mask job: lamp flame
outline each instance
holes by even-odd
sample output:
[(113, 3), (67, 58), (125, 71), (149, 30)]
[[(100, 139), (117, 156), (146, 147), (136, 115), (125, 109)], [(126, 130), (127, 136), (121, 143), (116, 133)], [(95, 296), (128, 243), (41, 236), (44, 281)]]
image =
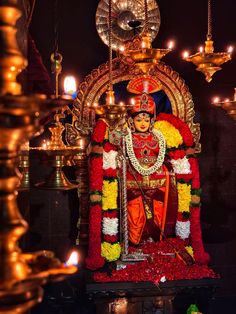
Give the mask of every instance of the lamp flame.
[(70, 256), (66, 263), (67, 266), (71, 266), (72, 265), (77, 266), (79, 261), (79, 255), (77, 251), (73, 251), (70, 255)]
[(219, 103), (220, 100), (219, 97), (214, 97), (213, 102), (215, 104)]
[(134, 98), (133, 99), (132, 97), (130, 101), (132, 105), (135, 105), (135, 101)]
[(169, 41), (168, 45), (168, 49), (173, 49), (174, 45), (174, 41), (170, 40), (172, 41)]
[(203, 51), (203, 47), (201, 45), (199, 48), (199, 52), (202, 53)]
[(183, 57), (184, 59), (188, 57), (189, 56), (189, 52), (188, 51), (184, 51), (183, 53)]
[(74, 76), (66, 76), (64, 80), (64, 90), (65, 94), (73, 96), (71, 95), (75, 94), (76, 90), (76, 81)]

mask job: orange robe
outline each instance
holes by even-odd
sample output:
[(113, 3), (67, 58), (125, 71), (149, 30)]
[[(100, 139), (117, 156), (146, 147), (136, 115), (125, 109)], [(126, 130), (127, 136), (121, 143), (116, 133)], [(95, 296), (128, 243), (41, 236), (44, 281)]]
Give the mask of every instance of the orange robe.
[[(142, 238), (147, 238), (150, 236), (155, 240), (162, 240), (162, 233), (160, 230), (164, 231), (165, 226), (169, 191), (169, 175), (167, 167), (164, 165), (156, 172), (148, 176), (143, 176), (136, 171), (130, 163), (127, 169), (127, 187), (128, 209), (128, 221), (129, 239), (134, 245), (138, 244)], [(139, 162), (144, 168), (148, 168), (154, 164), (157, 159), (159, 151), (158, 139), (151, 133), (133, 133), (132, 136), (134, 153)], [(141, 187), (145, 196), (145, 198), (139, 188)]]

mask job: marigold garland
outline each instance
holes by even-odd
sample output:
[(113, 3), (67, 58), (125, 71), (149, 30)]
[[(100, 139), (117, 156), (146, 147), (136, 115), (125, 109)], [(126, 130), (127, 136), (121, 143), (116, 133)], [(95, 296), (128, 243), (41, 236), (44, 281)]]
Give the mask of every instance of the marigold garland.
[(183, 142), (182, 136), (181, 135), (179, 131), (173, 125), (166, 121), (158, 121), (154, 123), (154, 128), (155, 128), (161, 132), (163, 134), (166, 141), (167, 148), (171, 148), (175, 147), (176, 148), (182, 144)]
[(177, 185), (178, 195), (178, 211), (181, 212), (188, 212), (191, 200), (191, 187), (189, 184), (183, 183), (179, 183), (178, 181)]
[(118, 188), (118, 182), (116, 179), (114, 182), (110, 182), (106, 180), (104, 180), (103, 183), (103, 189), (102, 206), (103, 210), (113, 209), (117, 208), (117, 204)]
[(115, 261), (120, 257), (121, 251), (121, 247), (119, 243), (116, 243), (112, 244), (107, 242), (103, 242), (101, 252), (102, 256), (106, 258), (106, 260), (110, 262)]
[(189, 147), (193, 146), (194, 142), (192, 133), (187, 124), (177, 117), (172, 114), (162, 113), (160, 113), (157, 117), (157, 121), (161, 121), (163, 120), (168, 122), (173, 126), (179, 131), (181, 135), (183, 140), (183, 144), (184, 144)]

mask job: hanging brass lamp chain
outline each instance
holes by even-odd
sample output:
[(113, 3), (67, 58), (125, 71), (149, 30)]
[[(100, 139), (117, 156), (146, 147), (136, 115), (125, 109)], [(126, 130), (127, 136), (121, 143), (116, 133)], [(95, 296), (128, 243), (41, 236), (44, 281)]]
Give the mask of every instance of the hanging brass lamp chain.
[(147, 33), (148, 31), (148, 7), (147, 0), (144, 0), (144, 15), (145, 19), (144, 26), (144, 33)]
[(52, 53), (50, 58), (51, 60), (51, 70), (54, 75), (55, 73), (55, 95), (57, 99), (59, 96), (59, 76), (62, 70), (61, 61), (62, 63), (62, 56), (58, 51), (59, 30), (59, 21), (58, 12), (59, 4), (58, 0), (54, 0), (54, 42), (53, 53)]
[(207, 36), (207, 40), (211, 40), (212, 38), (212, 9), (211, 0), (208, 0), (208, 29)]

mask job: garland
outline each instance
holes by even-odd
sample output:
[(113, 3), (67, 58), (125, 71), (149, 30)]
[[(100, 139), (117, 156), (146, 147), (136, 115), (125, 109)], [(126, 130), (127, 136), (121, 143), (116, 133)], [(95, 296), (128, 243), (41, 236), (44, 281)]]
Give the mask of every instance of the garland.
[[(161, 131), (165, 137), (169, 159), (177, 181), (178, 199), (178, 213), (175, 230), (176, 236), (186, 241), (190, 238), (192, 246), (188, 246), (188, 251), (193, 253), (195, 261), (202, 264), (209, 262), (209, 256), (205, 251), (203, 246), (201, 229), (200, 224), (200, 192), (201, 194), (198, 163), (194, 150), (191, 148), (194, 144), (191, 132), (187, 125), (177, 117), (170, 114), (162, 113), (157, 116), (157, 122), (155, 122), (154, 127)], [(187, 149), (182, 149), (184, 144)]]
[[(103, 176), (102, 199), (102, 210), (103, 214), (102, 225), (102, 232), (103, 240), (101, 244), (101, 255), (109, 262), (115, 261), (120, 258), (121, 251), (121, 247), (118, 241), (119, 226), (118, 209), (118, 183), (116, 170), (117, 166), (117, 151), (116, 147), (108, 142), (106, 142), (104, 146), (103, 159)], [(105, 142), (109, 136), (109, 132), (106, 132)]]
[(133, 148), (133, 144), (131, 131), (128, 127), (127, 130), (128, 133), (125, 138), (127, 153), (130, 161), (136, 171), (143, 176), (148, 176), (156, 172), (162, 165), (164, 161), (166, 148), (165, 139), (161, 132), (155, 129), (153, 129), (153, 135), (157, 137), (159, 145), (159, 154), (155, 164), (147, 169), (141, 166), (138, 160), (135, 155)]

